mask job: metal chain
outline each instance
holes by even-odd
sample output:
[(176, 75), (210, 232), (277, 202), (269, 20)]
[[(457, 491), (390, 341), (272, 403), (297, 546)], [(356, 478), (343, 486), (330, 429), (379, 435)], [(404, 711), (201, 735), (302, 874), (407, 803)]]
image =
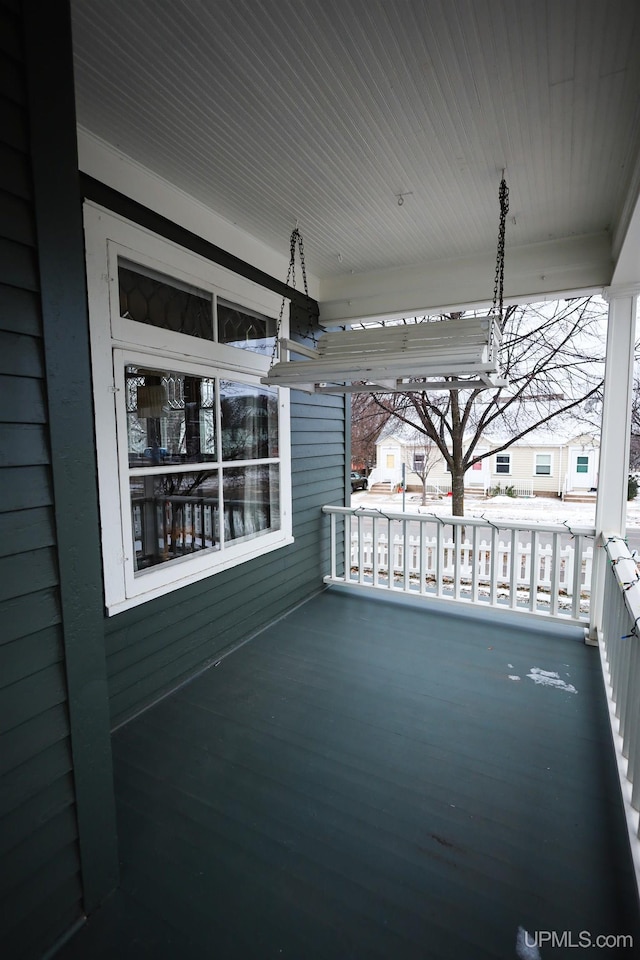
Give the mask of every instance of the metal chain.
[[(296, 275), (295, 270), (296, 248), (298, 249), (305, 294), (308, 298), (308, 287), (303, 242), (301, 235), (297, 226), (293, 230), (290, 237), (290, 259), (285, 283), (296, 289)], [(280, 309), (272, 353), (271, 362), (272, 367), (276, 360), (284, 310), (286, 298), (283, 297)], [(311, 323), (307, 332), (309, 335), (311, 328)]]
[(494, 288), (490, 334), (490, 340), (491, 350), (493, 350), (493, 334), (496, 321), (496, 308), (498, 308), (497, 315), (499, 317), (501, 328), (503, 320), (504, 267), (505, 259), (505, 243), (506, 219), (509, 209), (509, 190), (505, 180), (503, 171), (499, 192), (500, 215)]

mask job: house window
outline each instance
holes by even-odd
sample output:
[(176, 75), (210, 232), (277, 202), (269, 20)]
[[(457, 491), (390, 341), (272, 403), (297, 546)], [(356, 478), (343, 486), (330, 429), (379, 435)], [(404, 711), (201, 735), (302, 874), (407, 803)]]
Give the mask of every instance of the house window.
[(394, 454), (386, 454), (386, 469), (395, 469), (395, 458)]
[(550, 476), (552, 471), (552, 463), (551, 454), (539, 453), (535, 455), (535, 476)]
[(496, 474), (510, 474), (510, 466), (511, 454), (496, 454)]
[(96, 419), (96, 431), (106, 605), (110, 615), (292, 542), (289, 419), (289, 393), (260, 383), (268, 371), (281, 300), (261, 287), (87, 204), (84, 212)]
[(589, 465), (589, 457), (585, 455), (583, 456), (577, 456), (576, 472), (580, 474), (584, 474), (588, 473)]
[(421, 474), (425, 466), (425, 453), (414, 453), (414, 464), (413, 468), (416, 473)]

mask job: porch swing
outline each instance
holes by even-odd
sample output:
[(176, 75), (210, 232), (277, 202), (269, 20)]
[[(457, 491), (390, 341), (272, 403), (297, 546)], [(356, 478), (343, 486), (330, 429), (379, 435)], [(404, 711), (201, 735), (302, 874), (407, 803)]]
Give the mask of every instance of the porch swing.
[[(501, 375), (499, 357), (503, 320), (504, 255), (506, 217), (509, 208), (507, 187), (503, 173), (499, 191), (500, 216), (493, 303), (491, 312), (485, 317), (463, 318), (386, 326), (376, 326), (327, 332), (319, 336), (315, 350), (291, 339), (279, 336), (282, 317), (281, 309), (276, 343), (270, 371), (261, 381), (266, 385), (289, 387), (311, 393), (326, 393), (421, 392), (426, 390), (483, 389), (505, 386), (507, 382)], [(301, 238), (297, 226), (290, 237), (291, 260), (287, 277), (295, 274), (295, 257), (296, 243), (300, 251), (306, 293), (307, 289)], [(276, 346), (279, 350), (280, 362), (275, 362)]]

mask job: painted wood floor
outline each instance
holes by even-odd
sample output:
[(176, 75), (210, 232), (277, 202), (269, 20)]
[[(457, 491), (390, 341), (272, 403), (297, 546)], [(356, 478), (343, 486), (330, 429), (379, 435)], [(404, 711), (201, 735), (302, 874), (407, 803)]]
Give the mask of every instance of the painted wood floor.
[[(113, 736), (122, 866), (122, 887), (60, 952), (57, 958), (212, 958), (216, 960), (374, 958), (417, 960), (535, 957), (536, 932), (631, 934), (638, 950), (640, 928), (596, 650), (585, 646), (574, 634), (443, 614), (330, 590), (308, 602)], [(576, 957), (576, 949), (541, 946), (540, 957)], [(637, 956), (634, 950), (590, 952), (598, 956)], [(560, 684), (543, 683), (537, 669), (557, 674)]]

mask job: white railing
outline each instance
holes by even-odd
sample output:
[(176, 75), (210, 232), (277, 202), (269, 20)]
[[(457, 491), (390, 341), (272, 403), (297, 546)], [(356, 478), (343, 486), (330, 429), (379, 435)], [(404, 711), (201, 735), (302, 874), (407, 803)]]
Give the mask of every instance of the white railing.
[(638, 567), (623, 538), (615, 535), (604, 535), (603, 544), (609, 562), (605, 577), (601, 640), (599, 645), (609, 705), (612, 730), (638, 888), (640, 892), (640, 649), (640, 583)]
[[(511, 609), (567, 621), (584, 622), (588, 620), (595, 529), (562, 525), (522, 524), (500, 521), (499, 525), (484, 518), (463, 518), (327, 506), (322, 509), (331, 517), (331, 570), (324, 582), (341, 583)], [(348, 547), (345, 561), (345, 543)]]

